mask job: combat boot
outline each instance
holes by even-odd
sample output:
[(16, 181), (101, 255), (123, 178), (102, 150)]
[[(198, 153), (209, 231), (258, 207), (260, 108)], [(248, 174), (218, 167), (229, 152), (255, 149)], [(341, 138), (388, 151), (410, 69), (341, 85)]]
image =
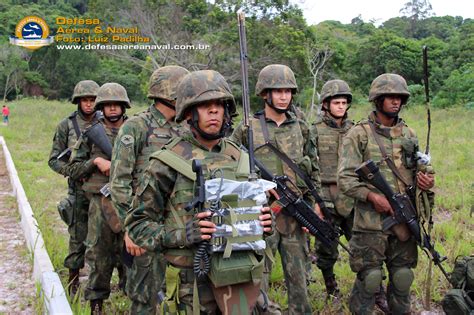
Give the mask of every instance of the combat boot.
[(103, 313), (102, 308), (103, 310), (103, 300), (101, 299), (95, 299), (90, 301), (91, 313), (91, 315), (102, 315)]
[(385, 288), (383, 285), (380, 285), (380, 289), (379, 290), (375, 295), (375, 305), (385, 314), (390, 314), (390, 310), (388, 306), (387, 298)]
[(329, 274), (323, 274), (323, 278), (324, 278), (327, 295), (327, 299), (337, 299), (339, 300), (341, 298), (340, 291), (338, 287), (337, 282), (334, 274), (327, 275)]
[(80, 283), (79, 280), (79, 269), (69, 269), (68, 289), (68, 292), (70, 297), (74, 297), (76, 294), (79, 288)]
[(256, 306), (255, 309), (254, 314), (263, 315), (281, 315), (281, 309), (279, 305), (278, 304), (271, 301), (266, 293), (262, 290), (260, 290), (260, 294), (257, 300)]

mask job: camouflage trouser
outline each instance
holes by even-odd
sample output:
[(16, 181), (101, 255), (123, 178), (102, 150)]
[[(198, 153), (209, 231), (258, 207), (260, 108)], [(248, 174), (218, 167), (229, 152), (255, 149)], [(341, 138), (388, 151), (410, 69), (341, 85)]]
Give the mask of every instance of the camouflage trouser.
[(288, 310), (289, 314), (312, 314), (311, 307), (308, 297), (307, 286), (307, 275), (306, 270), (308, 263), (308, 256), (309, 252), (306, 233), (298, 226), (293, 232), (287, 235), (283, 235), (275, 229), (274, 234), (267, 238), (267, 245), (271, 247), (274, 253), (278, 250), (280, 254), (282, 266), (284, 272), (285, 282), (288, 293)]
[[(193, 314), (193, 302), (200, 303), (200, 314), (252, 314), (258, 296), (260, 292), (260, 282), (255, 283), (251, 282), (216, 288), (207, 277), (197, 281), (197, 286), (198, 296), (196, 300), (194, 295), (195, 277), (192, 269), (174, 269), (179, 271), (179, 303), (177, 307), (181, 314)], [(162, 315), (170, 314), (165, 310)], [(170, 284), (166, 282), (167, 290)], [(164, 303), (166, 306), (169, 301)], [(167, 280), (170, 278), (167, 274)], [(171, 271), (168, 268), (167, 272)]]
[(73, 196), (76, 201), (74, 205), (74, 219), (72, 224), (68, 226), (69, 240), (69, 251), (64, 261), (64, 266), (69, 269), (79, 269), (84, 267), (84, 258), (86, 247), (84, 243), (86, 239), (88, 227), (88, 216), (89, 202), (86, 197), (83, 190), (75, 187), (75, 184), (69, 181), (69, 185), (68, 194)]
[(85, 293), (85, 300), (106, 299), (110, 296), (110, 283), (114, 267), (123, 268), (121, 261), (120, 252), (122, 248), (123, 237), (123, 233), (114, 233), (106, 222), (101, 209), (101, 195), (95, 193), (90, 200), (88, 227), (88, 231), (86, 243), (86, 260), (90, 268), (90, 272)]
[(130, 313), (133, 314), (155, 314), (156, 307), (158, 302), (157, 298), (163, 281), (166, 266), (166, 262), (162, 254), (155, 252), (147, 252), (143, 255), (134, 257), (132, 267), (127, 270), (127, 282), (125, 291), (132, 302)]
[[(324, 276), (333, 276), (333, 268), (339, 256), (338, 244), (334, 243), (330, 248), (326, 246), (316, 238), (315, 241), (315, 252), (317, 257), (316, 264), (321, 271)], [(353, 216), (353, 212), (346, 218), (339, 215), (332, 209), (331, 210), (332, 220), (337, 227), (341, 227), (347, 240), (350, 240), (352, 234)]]
[[(403, 270), (411, 274), (411, 269), (416, 267), (417, 263), (417, 246), (415, 240), (412, 238), (405, 242), (399, 241), (395, 236), (382, 233), (370, 233), (354, 232), (350, 242), (350, 248), (353, 255), (350, 259), (350, 267), (357, 275), (349, 301), (350, 309), (352, 313), (361, 314), (371, 314), (373, 310), (375, 301), (374, 292), (378, 291), (383, 278), (383, 265), (384, 261), (389, 274), (389, 282), (387, 295), (389, 307), (393, 314), (403, 314), (409, 312), (410, 308), (410, 301), (409, 286), (412, 282), (408, 281), (408, 290), (402, 293), (394, 288), (392, 276), (398, 271)], [(367, 279), (377, 279), (371, 282)], [(372, 283), (377, 281), (380, 283)]]

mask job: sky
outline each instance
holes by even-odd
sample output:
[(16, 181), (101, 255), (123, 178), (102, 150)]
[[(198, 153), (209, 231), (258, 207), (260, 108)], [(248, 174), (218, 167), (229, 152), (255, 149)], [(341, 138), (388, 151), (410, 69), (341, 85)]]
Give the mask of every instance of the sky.
[[(372, 19), (376, 20), (375, 24), (379, 25), (390, 18), (400, 16), (399, 11), (408, 0), (295, 0), (291, 2), (298, 4), (303, 10), (304, 15), (309, 25), (316, 24), (325, 20), (334, 20), (339, 21), (344, 24), (350, 23), (352, 19), (360, 14), (364, 21), (368, 22)], [(461, 16), (464, 18), (474, 18), (474, 1), (466, 0), (430, 0), (433, 11), (436, 16), (443, 16), (447, 15), (456, 16)]]

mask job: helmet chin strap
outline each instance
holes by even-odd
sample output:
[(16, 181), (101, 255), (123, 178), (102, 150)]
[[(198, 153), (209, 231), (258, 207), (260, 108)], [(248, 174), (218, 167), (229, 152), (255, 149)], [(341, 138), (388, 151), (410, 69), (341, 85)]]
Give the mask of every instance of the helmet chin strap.
[(224, 115), (224, 121), (219, 132), (215, 134), (211, 134), (204, 131), (200, 128), (198, 123), (199, 117), (196, 107), (193, 107), (191, 111), (192, 117), (191, 119), (187, 120), (187, 123), (194, 128), (201, 137), (207, 140), (216, 140), (224, 137), (229, 129), (230, 129), (231, 125), (230, 121), (231, 121), (227, 106), (224, 106), (225, 110)]
[(278, 113), (281, 114), (285, 113), (290, 109), (292, 100), (290, 102), (286, 108), (284, 109), (279, 108), (275, 107), (272, 101), (271, 90), (270, 90), (268, 91), (267, 92), (267, 97), (268, 98), (264, 99), (265, 104), (266, 104)]
[(386, 116), (390, 118), (397, 118), (400, 111), (401, 111), (403, 104), (401, 105), (400, 106), (398, 111), (396, 112), (388, 112), (383, 109), (383, 105), (381, 105), (378, 103), (376, 103), (376, 109), (380, 112)]
[[(109, 122), (114, 123), (118, 121), (124, 117), (126, 110), (125, 106), (121, 105), (120, 106), (122, 110), (122, 113), (119, 115), (113, 115), (109, 116), (105, 115), (105, 112), (103, 112), (103, 115), (104, 119), (108, 120)], [(102, 106), (100, 109), (103, 111), (103, 110)]]

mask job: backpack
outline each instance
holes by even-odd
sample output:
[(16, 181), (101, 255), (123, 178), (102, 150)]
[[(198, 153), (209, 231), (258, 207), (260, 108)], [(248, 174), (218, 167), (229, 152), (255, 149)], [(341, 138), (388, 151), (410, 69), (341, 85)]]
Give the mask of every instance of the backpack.
[(455, 262), (450, 281), (453, 286), (453, 289), (449, 290), (442, 301), (442, 306), (447, 315), (459, 315), (463, 314), (470, 315), (474, 314), (474, 255), (463, 257), (457, 257)]

